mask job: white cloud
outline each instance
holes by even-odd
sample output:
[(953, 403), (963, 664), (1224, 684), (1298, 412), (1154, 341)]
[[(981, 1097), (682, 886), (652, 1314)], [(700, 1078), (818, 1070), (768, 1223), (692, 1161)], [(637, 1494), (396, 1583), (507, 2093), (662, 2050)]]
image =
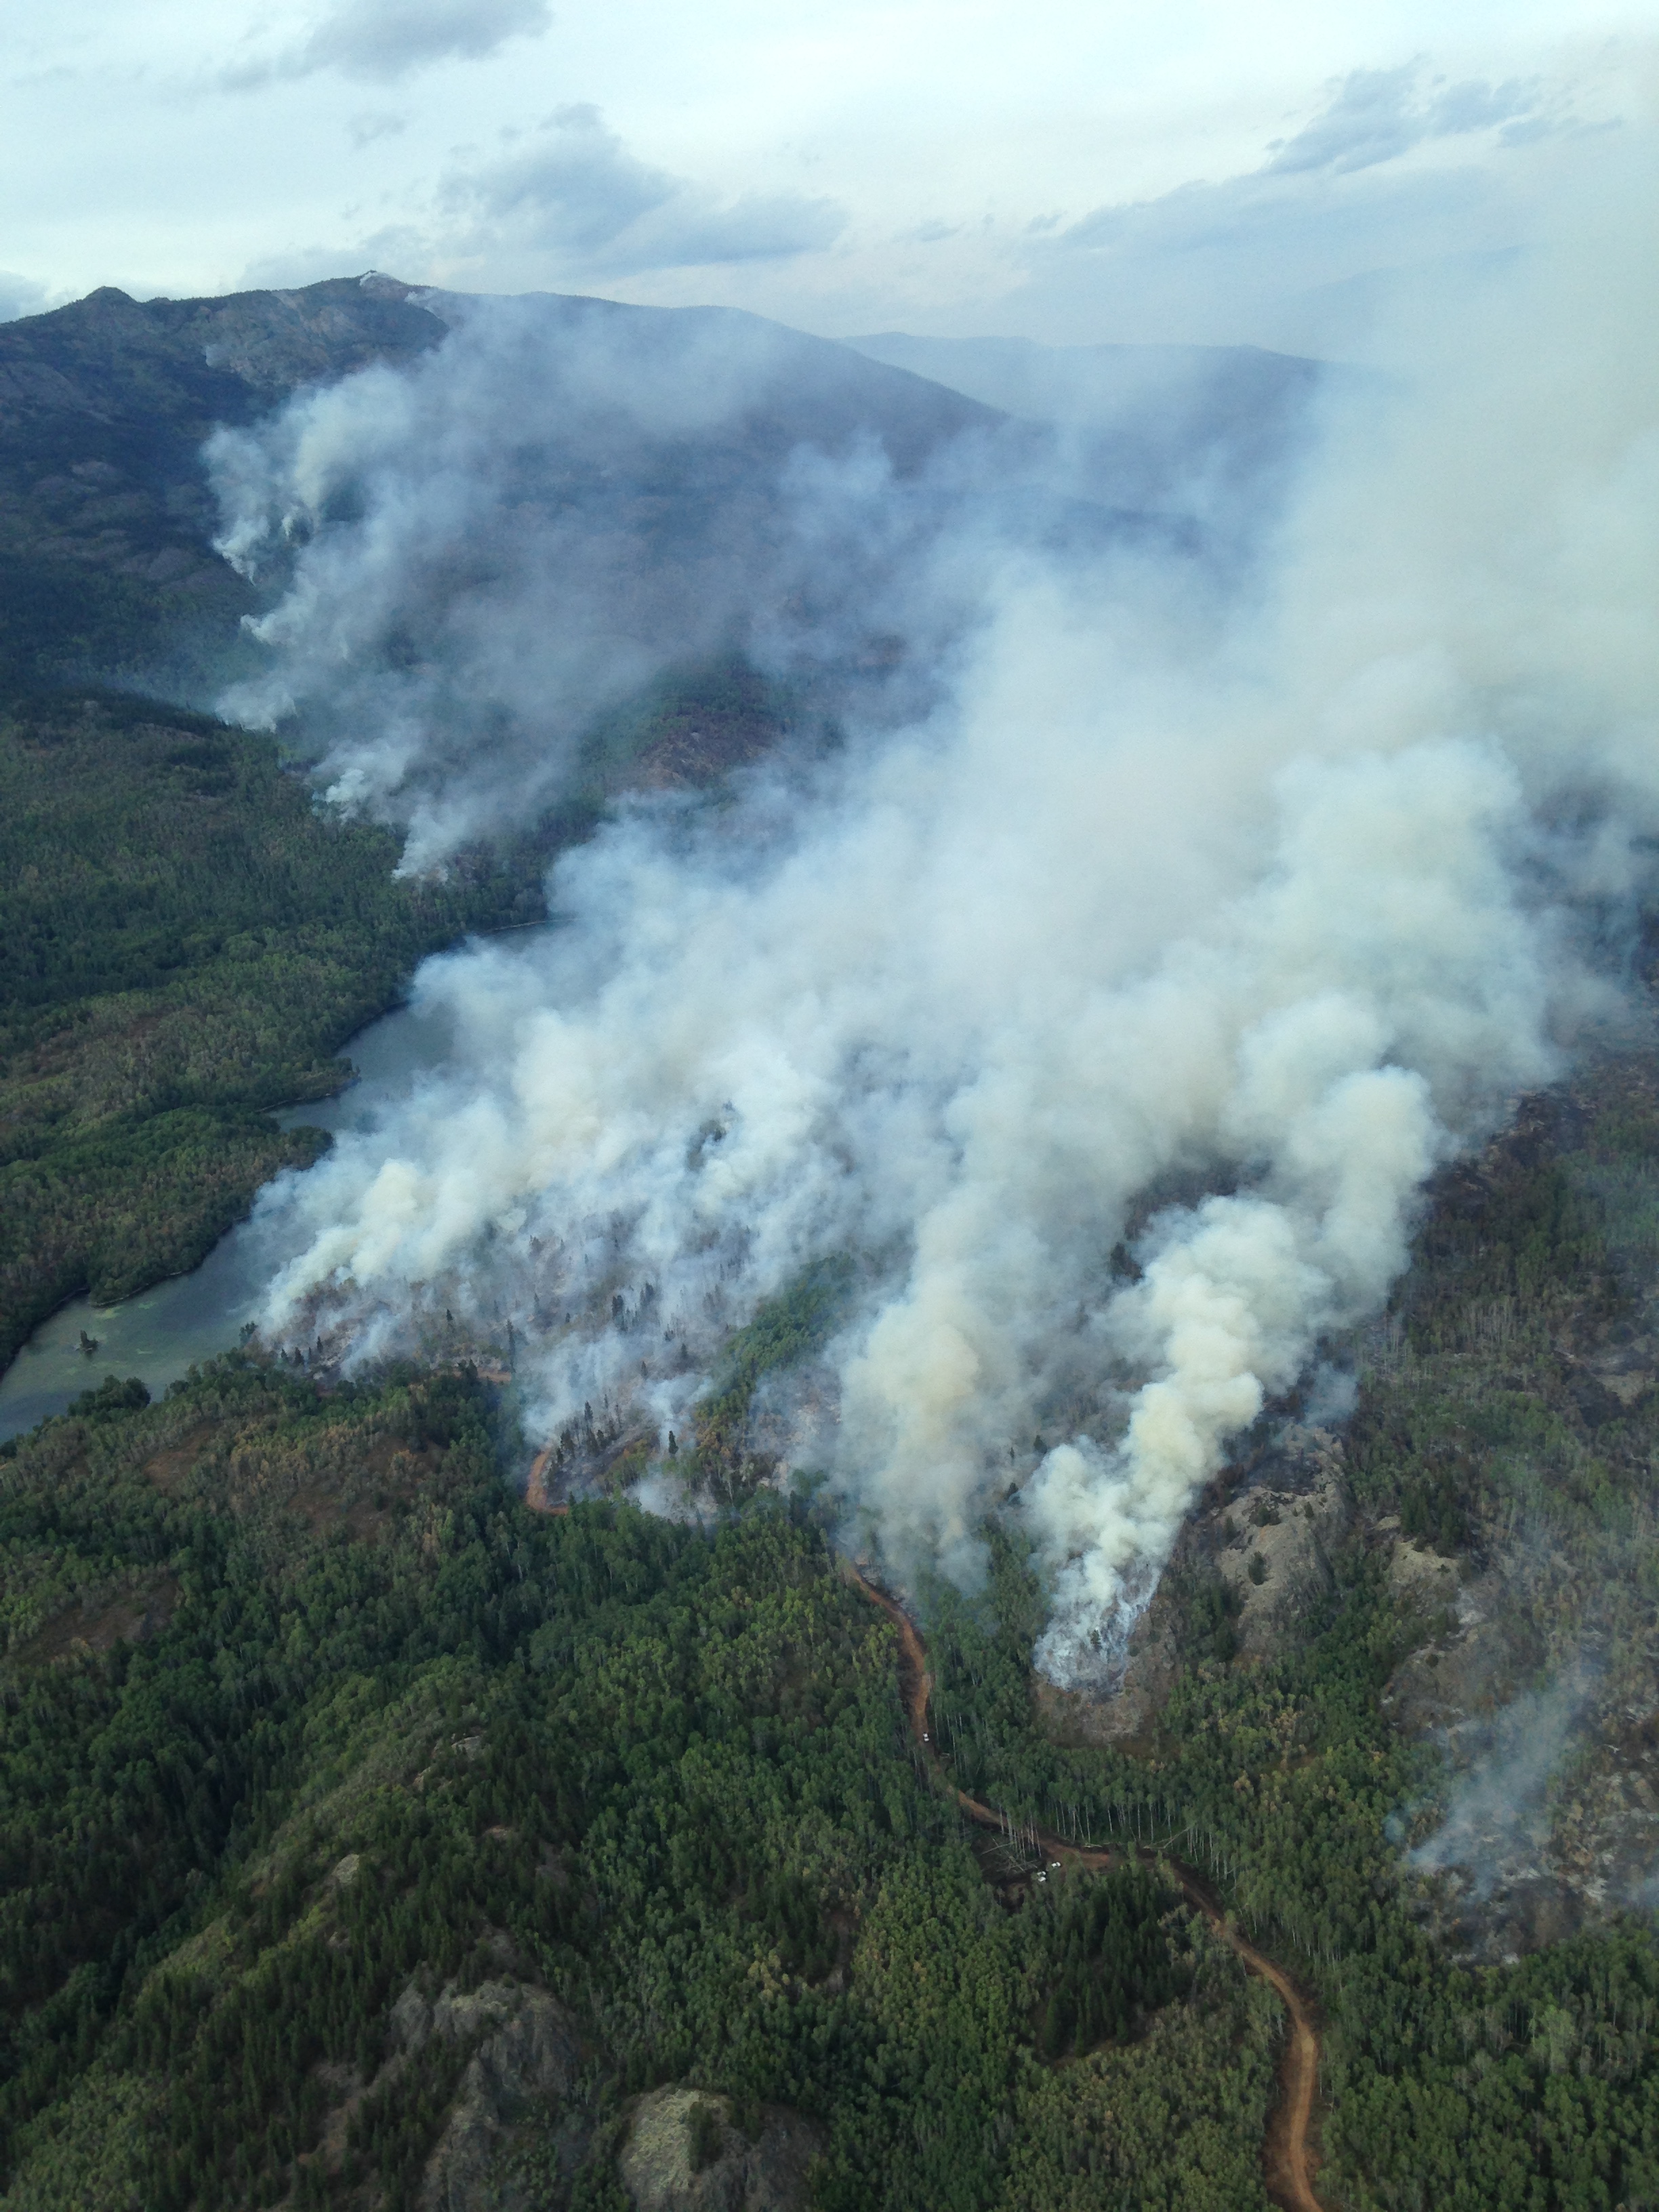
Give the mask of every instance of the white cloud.
[(631, 154), (592, 104), (563, 106), (544, 121), (523, 148), (486, 166), (451, 174), (440, 195), (447, 210), (471, 217), (477, 228), (465, 250), (485, 253), (505, 234), (518, 246), (544, 252), (557, 268), (602, 270), (614, 276), (655, 269), (778, 258), (828, 246), (845, 227), (845, 214), (829, 199), (788, 192), (721, 198)]
[[(646, 301), (738, 305), (825, 332), (896, 326), (945, 335), (1018, 331), (1053, 343), (1139, 339), (1304, 344), (1312, 319), (1285, 303), (1380, 270), (1527, 245), (1567, 160), (1566, 115), (1640, 114), (1650, 63), (1610, 0), (1529, 0), (1522, 11), (1474, 0), (1451, 22), (1424, 0), (1370, 0), (1333, 12), (1306, 0), (1261, 0), (1247, 13), (1207, 0), (1176, 15), (1119, 0), (952, 9), (935, 0), (814, 0), (789, 10), (717, 5), (695, 13), (653, 0), (543, 16), (531, 0), (416, 5), (283, 0), (228, 15), (180, 0), (124, 11), (67, 0), (31, 19), (8, 88), (0, 161), (9, 263), (59, 296), (112, 281), (133, 292), (209, 293), (313, 240), (343, 271), (376, 258), (410, 279), (506, 292), (579, 283)], [(607, 179), (570, 174), (578, 149), (536, 119), (589, 103), (623, 143)], [(1218, 233), (1226, 208), (1171, 197), (1197, 179), (1202, 193), (1271, 185), (1236, 247), (1186, 241), (1181, 214)], [(629, 184), (647, 196), (674, 185), (586, 259), (569, 246)], [(1103, 210), (1102, 235), (1063, 251), (1055, 241)], [(477, 201), (446, 210), (436, 195), (465, 173)], [(486, 214), (484, 201), (517, 196), (513, 214)], [(395, 263), (368, 240), (403, 239)]]
[(362, 111), (349, 118), (348, 130), (353, 146), (360, 150), (380, 139), (402, 134), (407, 127), (407, 117), (392, 111)]
[(1019, 259), (1023, 277), (1009, 304), (1030, 317), (1067, 300), (1084, 314), (1111, 300), (1125, 337), (1202, 339), (1231, 336), (1317, 352), (1365, 349), (1370, 295), (1329, 289), (1401, 270), (1455, 265), (1457, 282), (1480, 281), (1483, 257), (1504, 253), (1536, 228), (1530, 176), (1513, 165), (1580, 128), (1565, 96), (1537, 78), (1448, 82), (1414, 62), (1394, 70), (1357, 70), (1330, 87), (1319, 112), (1257, 166), (1215, 180), (1194, 180), (1151, 199), (1106, 204), (1030, 240)]
[(46, 287), (29, 278), (0, 270), (0, 323), (44, 312), (51, 303)]
[(514, 38), (541, 35), (553, 21), (546, 0), (337, 0), (303, 39), (273, 55), (233, 64), (222, 73), (220, 82), (228, 90), (247, 90), (331, 70), (354, 78), (386, 84), (444, 61), (486, 58)]
[(1398, 158), (1422, 143), (1524, 125), (1529, 135), (1549, 127), (1540, 80), (1513, 80), (1500, 85), (1470, 80), (1452, 85), (1439, 78), (1426, 82), (1421, 64), (1411, 63), (1393, 70), (1356, 70), (1334, 87), (1329, 104), (1289, 140), (1276, 146), (1267, 173), (1279, 175), (1323, 171), (1346, 173)]

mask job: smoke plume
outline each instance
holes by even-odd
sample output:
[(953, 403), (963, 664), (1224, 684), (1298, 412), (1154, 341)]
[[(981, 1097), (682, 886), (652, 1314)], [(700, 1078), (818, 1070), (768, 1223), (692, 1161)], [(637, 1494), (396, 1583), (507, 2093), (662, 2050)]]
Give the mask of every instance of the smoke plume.
[(207, 456), (225, 518), (219, 550), (276, 595), (252, 634), (268, 650), (265, 668), (222, 701), (231, 718), (266, 728), (298, 714), (323, 755), (327, 798), (405, 826), (408, 870), (438, 866), (471, 838), (522, 823), (570, 792), (597, 730), (665, 672), (738, 653), (790, 689), (814, 721), (836, 710), (903, 717), (937, 690), (941, 663), (983, 586), (948, 571), (999, 520), (1109, 540), (1128, 521), (1088, 498), (1048, 496), (1049, 443), (942, 386), (878, 368), (841, 348), (731, 310), (647, 310), (580, 299), (475, 300), (426, 293), (421, 300), (452, 327), (447, 342), (410, 369), (374, 368), (305, 396), (266, 426), (216, 434)]
[(1581, 1661), (1544, 1691), (1522, 1694), (1485, 1720), (1466, 1723), (1460, 1731), (1466, 1763), (1452, 1784), (1441, 1822), (1433, 1833), (1408, 1855), (1407, 1864), (1424, 1873), (1458, 1870), (1474, 1899), (1483, 1902), (1498, 1884), (1534, 1870), (1547, 1851), (1553, 1821), (1549, 1788), (1575, 1748), (1597, 1684), (1595, 1669)]
[[(750, 771), (729, 804), (640, 799), (554, 872), (556, 927), (524, 949), (477, 945), (427, 964), (416, 991), (455, 1021), (458, 1058), (386, 1124), (276, 1189), (264, 1215), (293, 1255), (272, 1292), (270, 1332), (348, 1334), (358, 1357), (440, 1337), (446, 1313), (512, 1320), (532, 1424), (548, 1437), (592, 1414), (659, 1452), (687, 1429), (731, 1329), (829, 1255), (850, 1255), (852, 1292), (815, 1371), (780, 1417), (898, 1572), (925, 1557), (969, 1581), (987, 1511), (1019, 1510), (1048, 1564), (1054, 1604), (1040, 1662), (1063, 1682), (1104, 1674), (1194, 1497), (1271, 1396), (1292, 1386), (1327, 1335), (1374, 1311), (1402, 1266), (1425, 1177), (1560, 1068), (1576, 1028), (1601, 1007), (1659, 817), (1653, 726), (1658, 471), (1646, 240), (1609, 244), (1605, 228), (1531, 264), (1466, 327), (1425, 335), (1414, 377), (1338, 398), (1246, 569), (1207, 568), (1176, 532), (1067, 529), (1052, 483), (1011, 500), (987, 425), (961, 418), (907, 457), (797, 418), (771, 458), (765, 516), (745, 538), (710, 527), (675, 579), (643, 578), (633, 627), (616, 628), (629, 559), (569, 601), (555, 501), (483, 543), (477, 520), (505, 514), (540, 336), (469, 322), (452, 359), (313, 398), (259, 444), (221, 445), (229, 543), (250, 559), (301, 512), (312, 536), (263, 635), (277, 649), (271, 684), (337, 717), (334, 791), (403, 805), (422, 866), (528, 771), (555, 788), (580, 705), (636, 682), (659, 622), (677, 652), (744, 620), (746, 650), (848, 667), (878, 616), (928, 679), (881, 696), (839, 691), (840, 745)], [(665, 466), (668, 398), (721, 439), (756, 388), (714, 325), (697, 388), (629, 402)], [(363, 642), (441, 600), (447, 653), (392, 672)], [(465, 690), (512, 708), (484, 726)], [(369, 485), (335, 514), (331, 486)]]

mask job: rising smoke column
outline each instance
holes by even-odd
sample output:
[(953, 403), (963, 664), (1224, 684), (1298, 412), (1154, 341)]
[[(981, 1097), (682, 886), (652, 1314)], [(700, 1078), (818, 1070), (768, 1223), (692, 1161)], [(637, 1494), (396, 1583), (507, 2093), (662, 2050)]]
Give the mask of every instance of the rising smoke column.
[[(850, 681), (875, 632), (907, 636), (906, 671), (929, 672), (968, 611), (935, 559), (923, 594), (909, 585), (945, 514), (995, 487), (1007, 499), (1048, 459), (1042, 438), (952, 392), (870, 364), (845, 349), (732, 310), (647, 310), (554, 295), (500, 300), (427, 293), (422, 300), (452, 327), (441, 345), (410, 367), (375, 367), (308, 393), (257, 428), (216, 432), (205, 455), (225, 518), (217, 548), (240, 572), (280, 593), (250, 628), (265, 663), (220, 702), (229, 718), (266, 729), (300, 713), (321, 753), (325, 797), (403, 828), (410, 872), (442, 864), (472, 837), (526, 821), (572, 791), (594, 727), (663, 673), (742, 650), (776, 677), (810, 684), (833, 668), (844, 689), (866, 695), (897, 685)], [(1083, 501), (1085, 522), (1110, 526)]]
[[(447, 1303), (542, 1316), (520, 1361), (547, 1430), (602, 1399), (663, 1435), (684, 1417), (729, 1328), (818, 1257), (856, 1254), (860, 1296), (824, 1361), (832, 1415), (811, 1443), (901, 1571), (926, 1557), (971, 1577), (981, 1518), (1014, 1479), (1052, 1574), (1054, 1613), (1039, 1657), (1056, 1680), (1087, 1680), (1109, 1664), (1193, 1497), (1269, 1395), (1291, 1385), (1326, 1334), (1375, 1310), (1403, 1264), (1417, 1197), (1434, 1165), (1496, 1127), (1603, 998), (1585, 956), (1627, 919), (1659, 810), (1654, 742), (1657, 482), (1646, 246), (1579, 241), (1428, 358), (1418, 380), (1336, 422), (1302, 501), (1247, 591), (1220, 609), (1176, 566), (1123, 555), (1060, 567), (983, 540), (941, 550), (952, 593), (977, 574), (985, 622), (943, 705), (908, 729), (854, 731), (845, 754), (791, 780), (758, 775), (732, 810), (641, 805), (556, 872), (560, 927), (526, 957), (483, 947), (429, 964), (420, 988), (460, 1025), (460, 1070), (277, 1194), (269, 1211), (301, 1249), (272, 1296), (274, 1334), (329, 1311), (369, 1353)], [(1127, 1281), (1111, 1257), (1144, 1192), (1208, 1188), (1152, 1213)]]

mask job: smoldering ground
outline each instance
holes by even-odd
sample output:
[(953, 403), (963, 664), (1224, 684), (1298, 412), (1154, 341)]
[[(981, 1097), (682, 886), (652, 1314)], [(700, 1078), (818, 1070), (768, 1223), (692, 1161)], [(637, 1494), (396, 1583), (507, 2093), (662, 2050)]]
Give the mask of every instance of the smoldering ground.
[(1419, 1893), (1419, 1905), (1440, 1939), (1480, 1959), (1503, 1958), (1559, 1938), (1609, 1909), (1652, 1910), (1659, 1892), (1654, 1859), (1656, 1823), (1641, 1759), (1642, 1735), (1631, 1729), (1630, 1656), (1608, 1657), (1604, 1648), (1572, 1650), (1544, 1683), (1488, 1711), (1468, 1712), (1432, 1739), (1444, 1763), (1434, 1797), (1402, 1808), (1388, 1826), (1397, 1844), (1412, 1832), (1422, 1839), (1404, 1855), (1406, 1869), (1429, 1880)]
[[(787, 528), (754, 537), (789, 587), (743, 635), (750, 652), (849, 664), (878, 610), (915, 686), (838, 696), (839, 749), (751, 771), (728, 803), (635, 802), (554, 872), (555, 927), (526, 955), (476, 945), (427, 965), (417, 992), (453, 1014), (458, 1060), (386, 1126), (274, 1190), (263, 1213), (289, 1251), (267, 1317), (277, 1338), (329, 1327), (362, 1357), (420, 1337), (444, 1311), (506, 1314), (536, 1425), (550, 1435), (589, 1407), (659, 1441), (684, 1427), (731, 1330), (826, 1255), (852, 1255), (854, 1291), (822, 1357), (801, 1443), (900, 1571), (924, 1554), (971, 1578), (982, 1515), (1016, 1481), (1053, 1578), (1042, 1664), (1061, 1681), (1109, 1668), (1139, 1596), (1231, 1439), (1398, 1275), (1424, 1178), (1560, 1068), (1577, 1029), (1605, 1006), (1659, 812), (1654, 741), (1656, 485), (1649, 237), (1619, 234), (1602, 207), (1459, 328), (1424, 334), (1421, 374), (1336, 403), (1248, 568), (1208, 568), (1168, 534), (1010, 526), (1007, 501), (934, 495), (988, 465), (981, 424), (941, 441), (908, 475), (867, 438), (796, 442), (777, 459)], [(578, 605), (568, 669), (541, 525), (479, 548), (456, 448), (494, 489), (513, 476), (516, 422), (479, 410), (493, 340), (476, 330), (457, 386), (341, 387), (226, 466), (228, 542), (249, 550), (297, 514), (313, 535), (272, 617), (273, 696), (306, 694), (370, 733), (336, 745), (335, 790), (405, 807), (416, 863), (487, 818), (525, 773), (535, 716), (514, 708), (501, 750), (450, 693), (507, 697), (538, 623), (574, 702), (637, 678), (654, 614), (610, 663), (604, 624)], [(750, 556), (723, 572), (716, 546), (665, 628), (676, 650), (744, 614)], [(475, 580), (441, 599), (445, 651), (392, 669), (374, 641), (432, 601), (430, 544)], [(1207, 1195), (1154, 1211), (1127, 1273), (1112, 1257), (1141, 1194), (1180, 1177)], [(536, 775), (562, 773), (556, 716)]]
[(1437, 1829), (1409, 1855), (1409, 1864), (1426, 1873), (1462, 1869), (1475, 1899), (1483, 1899), (1518, 1866), (1540, 1856), (1550, 1838), (1548, 1789), (1571, 1748), (1595, 1686), (1594, 1671), (1581, 1662), (1542, 1692), (1526, 1693), (1490, 1717), (1462, 1724), (1461, 1743), (1448, 1747), (1466, 1755)]

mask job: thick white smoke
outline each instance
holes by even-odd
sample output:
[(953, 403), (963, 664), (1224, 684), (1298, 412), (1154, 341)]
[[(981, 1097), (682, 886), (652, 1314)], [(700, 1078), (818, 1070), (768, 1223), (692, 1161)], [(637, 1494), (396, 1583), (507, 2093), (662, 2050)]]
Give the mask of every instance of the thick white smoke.
[[(220, 702), (231, 719), (266, 728), (299, 713), (322, 752), (327, 798), (403, 825), (410, 872), (441, 864), (472, 837), (523, 824), (569, 792), (597, 725), (663, 672), (738, 651), (826, 707), (923, 696), (968, 609), (963, 584), (947, 588), (944, 520), (969, 505), (1036, 506), (1048, 523), (1048, 441), (963, 397), (755, 317), (720, 310), (650, 310), (554, 295), (489, 301), (428, 293), (420, 296), (451, 328), (444, 343), (409, 368), (375, 368), (304, 395), (270, 423), (215, 434), (206, 453), (225, 518), (218, 549), (249, 577), (283, 586), (276, 604), (251, 626), (266, 664)], [(1120, 519), (1079, 500), (1071, 521), (1098, 534)], [(902, 672), (871, 643), (908, 643)]]
[[(1597, 992), (1586, 951), (1616, 939), (1659, 816), (1655, 619), (1659, 507), (1649, 254), (1601, 239), (1522, 272), (1509, 298), (1389, 395), (1370, 392), (1338, 422), (1271, 555), (1222, 607), (1178, 563), (1117, 555), (1064, 564), (975, 545), (985, 619), (944, 703), (899, 733), (872, 729), (793, 781), (758, 775), (733, 809), (641, 804), (556, 871), (557, 927), (527, 954), (479, 946), (428, 964), (419, 990), (454, 1010), (462, 1070), (277, 1194), (273, 1207), (303, 1247), (273, 1296), (272, 1333), (349, 1325), (365, 1352), (406, 1339), (449, 1307), (514, 1317), (538, 1420), (548, 1434), (592, 1403), (659, 1438), (682, 1426), (728, 1329), (817, 1258), (854, 1255), (857, 1287), (803, 1438), (901, 1568), (924, 1553), (969, 1576), (981, 1516), (1016, 1481), (1053, 1575), (1054, 1614), (1039, 1656), (1057, 1680), (1085, 1680), (1108, 1663), (1194, 1497), (1270, 1395), (1292, 1385), (1325, 1334), (1375, 1310), (1399, 1271), (1425, 1176), (1551, 1073)], [(1112, 1255), (1136, 1219), (1138, 1273)]]

